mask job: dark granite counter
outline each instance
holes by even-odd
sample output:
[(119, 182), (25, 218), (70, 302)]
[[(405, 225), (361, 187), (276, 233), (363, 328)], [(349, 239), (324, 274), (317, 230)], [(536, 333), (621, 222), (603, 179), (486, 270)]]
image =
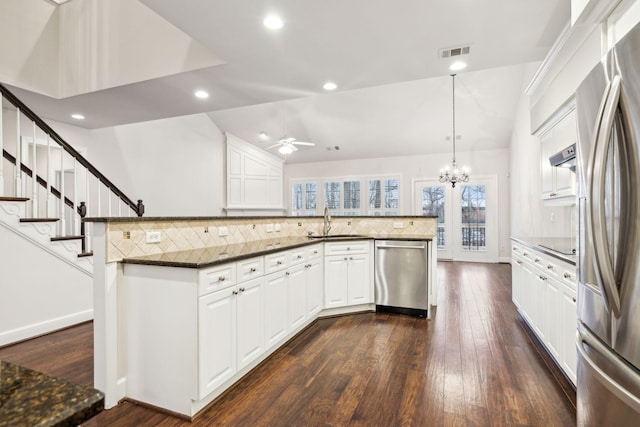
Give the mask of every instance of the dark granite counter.
[(307, 237), (288, 237), (273, 239), (253, 241), (244, 243), (165, 253), (128, 258), (121, 260), (126, 264), (138, 264), (173, 267), (192, 268), (203, 268), (269, 254), (281, 251), (323, 242), (370, 239), (391, 240), (428, 241), (432, 239), (423, 236), (409, 235), (379, 236), (379, 237), (359, 235), (342, 235), (326, 237), (319, 236)]
[(512, 235), (511, 240), (522, 245), (526, 246), (531, 249), (551, 256), (573, 265), (576, 265), (576, 243), (574, 239), (568, 238), (551, 238), (529, 237), (513, 237)]
[(0, 427), (37, 426), (77, 426), (97, 414), (104, 409), (104, 394), (98, 390), (73, 384), (65, 380), (52, 377), (36, 371), (6, 362), (0, 360)]

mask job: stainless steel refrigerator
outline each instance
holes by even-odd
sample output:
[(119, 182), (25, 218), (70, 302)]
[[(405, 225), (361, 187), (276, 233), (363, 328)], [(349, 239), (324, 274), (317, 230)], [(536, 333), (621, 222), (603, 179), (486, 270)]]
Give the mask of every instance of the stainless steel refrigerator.
[(578, 287), (578, 329), (577, 338), (578, 360), (577, 397), (577, 418), (579, 426), (640, 426), (640, 232), (639, 228), (640, 160), (640, 28), (636, 27), (617, 44), (581, 84), (576, 94), (578, 121), (578, 204), (579, 216)]

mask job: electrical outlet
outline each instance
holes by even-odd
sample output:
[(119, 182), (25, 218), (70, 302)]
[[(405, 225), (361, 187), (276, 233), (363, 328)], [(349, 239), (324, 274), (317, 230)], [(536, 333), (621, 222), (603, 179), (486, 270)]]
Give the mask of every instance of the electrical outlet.
[(147, 231), (146, 234), (146, 243), (157, 243), (161, 242), (162, 239), (162, 235), (161, 231)]
[(223, 226), (222, 227), (218, 227), (218, 235), (221, 236), (227, 236), (228, 234), (228, 228)]
[(209, 232), (209, 228), (210, 227), (206, 226), (204, 228), (204, 233), (208, 233)]
[(123, 239), (129, 239), (131, 238), (131, 234), (130, 231), (123, 231)]
[(274, 231), (276, 232), (280, 232), (281, 230), (281, 224), (275, 224), (274, 227)]
[(396, 229), (402, 229), (404, 226), (403, 222), (394, 222), (393, 224), (393, 228)]
[(269, 233), (273, 232), (274, 230), (274, 225), (272, 224), (267, 224), (266, 227), (266, 232)]

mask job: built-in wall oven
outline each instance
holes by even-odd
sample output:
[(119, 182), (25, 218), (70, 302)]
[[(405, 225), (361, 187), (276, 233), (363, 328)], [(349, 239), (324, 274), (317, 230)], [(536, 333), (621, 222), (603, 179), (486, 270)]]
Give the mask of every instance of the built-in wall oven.
[(429, 271), (429, 259), (431, 259), (431, 241), (399, 240), (378, 240), (375, 244), (375, 302), (377, 311), (400, 313), (422, 317), (428, 317), (428, 311), (429, 303), (428, 296), (430, 276)]

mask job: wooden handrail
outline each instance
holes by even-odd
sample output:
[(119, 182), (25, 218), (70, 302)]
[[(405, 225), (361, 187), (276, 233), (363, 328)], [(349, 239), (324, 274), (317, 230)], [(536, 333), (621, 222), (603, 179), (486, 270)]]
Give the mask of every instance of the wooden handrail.
[[(144, 212), (144, 206), (141, 200), (134, 202), (119, 189), (94, 166), (76, 150), (59, 136), (56, 132), (6, 88), (4, 85), (0, 84), (0, 91), (5, 99), (12, 103), (15, 107), (19, 108), (20, 112), (32, 121), (51, 138), (73, 157), (112, 192), (116, 195), (135, 212), (138, 216), (142, 216)], [(23, 171), (25, 166), (21, 165)], [(69, 206), (73, 207), (73, 202)]]

